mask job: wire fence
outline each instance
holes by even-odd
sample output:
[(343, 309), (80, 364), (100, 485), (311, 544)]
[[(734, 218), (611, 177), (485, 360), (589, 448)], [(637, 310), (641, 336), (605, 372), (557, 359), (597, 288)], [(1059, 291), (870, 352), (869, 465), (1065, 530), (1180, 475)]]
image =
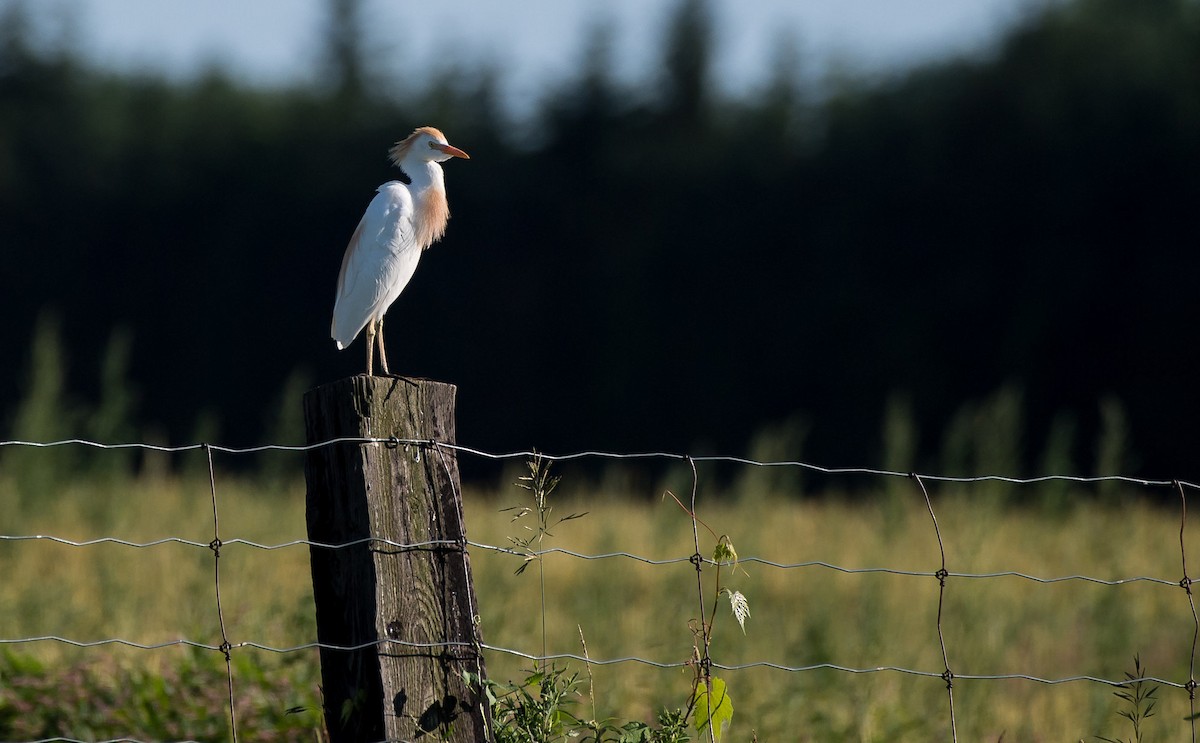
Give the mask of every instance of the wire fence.
[[(0, 648), (50, 642), (77, 648), (122, 647), (140, 650), (186, 647), (220, 654), (224, 658), (229, 736), (239, 740), (233, 653), (244, 648), (284, 655), (315, 650), (353, 651), (381, 645), (421, 649), (476, 648), (534, 662), (571, 661), (598, 666), (636, 664), (662, 669), (700, 666), (706, 676), (710, 669), (733, 671), (761, 668), (790, 673), (832, 671), (854, 675), (892, 673), (944, 680), (949, 724), (948, 740), (958, 741), (954, 693), (957, 681), (1022, 681), (1055, 686), (1081, 682), (1121, 688), (1141, 680), (1187, 693), (1191, 741), (1196, 742), (1196, 652), (1200, 637), (1200, 617), (1196, 609), (1188, 567), (1185, 534), (1188, 516), (1188, 494), (1200, 491), (1200, 485), (1182, 480), (1146, 479), (1115, 475), (1094, 477), (1053, 475), (1025, 478), (996, 475), (960, 477), (869, 468), (828, 468), (801, 461), (761, 461), (735, 456), (696, 456), (666, 452), (619, 453), (603, 451), (582, 451), (558, 456), (532, 451), (492, 452), (451, 443), (392, 437), (343, 437), (306, 445), (266, 445), (237, 448), (204, 443), (165, 446), (139, 442), (110, 444), (78, 439), (45, 442), (13, 440), (0, 442), (0, 451), (9, 448), (83, 447), (102, 450), (137, 450), (176, 454), (200, 451), (205, 456), (212, 517), (212, 540), (205, 542), (173, 536), (142, 542), (109, 535), (80, 541), (49, 534), (0, 534), (0, 543), (47, 542), (83, 550), (105, 544), (143, 550), (171, 543), (211, 551), (213, 596), (220, 638), (218, 645), (184, 638), (150, 644), (119, 637), (89, 640), (53, 635), (0, 637)], [(697, 596), (702, 617), (706, 607), (701, 573), (706, 567), (729, 566), (732, 562), (716, 561), (701, 554), (697, 521), (698, 463), (719, 463), (766, 468), (793, 468), (828, 475), (863, 475), (912, 481), (921, 495), (933, 527), (938, 549), (939, 567), (931, 572), (883, 567), (850, 567), (823, 561), (783, 562), (755, 556), (736, 557), (737, 564), (759, 564), (782, 570), (820, 568), (851, 575), (874, 574), (930, 578), (938, 581), (936, 627), (942, 667), (934, 669), (888, 665), (857, 667), (828, 663), (793, 665), (766, 660), (727, 664), (708, 657), (708, 629), (702, 621), (702, 657), (665, 661), (631, 655), (603, 658), (571, 653), (534, 653), (497, 644), (454, 642), (413, 643), (389, 638), (348, 646), (315, 642), (278, 646), (256, 641), (230, 641), (222, 604), (221, 551), (235, 544), (266, 552), (297, 547), (342, 550), (368, 543), (404, 550), (442, 546), (459, 548), (459, 542), (438, 541), (404, 544), (380, 538), (367, 538), (334, 544), (298, 539), (273, 544), (239, 538), (223, 539), (214, 453), (237, 456), (269, 452), (303, 452), (339, 444), (415, 447), (494, 461), (537, 459), (553, 462), (594, 459), (605, 460), (679, 461), (689, 465), (692, 481), (690, 508), (695, 546), (694, 554), (658, 559), (623, 551), (590, 554), (558, 547), (521, 550), (467, 540), (468, 549), (535, 559), (554, 554), (585, 561), (626, 560), (653, 566), (693, 563), (697, 574)], [(1076, 581), (1104, 586), (1144, 583), (1180, 588), (1186, 598), (1191, 620), (1187, 679), (1154, 676), (1110, 678), (1087, 674), (1047, 677), (1023, 673), (962, 673), (954, 671), (952, 650), (942, 629), (948, 579), (984, 580), (1012, 577), (1041, 585)], [(994, 482), (1021, 485), (1057, 482), (1088, 484), (1114, 482), (1169, 490), (1179, 499), (1179, 554), (1182, 577), (1177, 580), (1149, 575), (1108, 578), (1079, 574), (1040, 576), (1018, 571), (960, 572), (949, 570), (937, 512), (926, 485), (932, 483), (964, 483)], [(54, 737), (33, 742), (61, 741), (74, 743), (74, 738)], [(141, 742), (125, 737), (116, 740)]]

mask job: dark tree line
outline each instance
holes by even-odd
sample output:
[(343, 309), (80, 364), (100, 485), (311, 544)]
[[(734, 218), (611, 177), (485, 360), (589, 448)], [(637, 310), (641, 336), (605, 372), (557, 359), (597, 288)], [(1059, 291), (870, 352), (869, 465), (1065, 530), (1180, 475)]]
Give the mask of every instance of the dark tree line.
[(59, 318), (71, 389), (84, 400), (98, 395), (101, 359), (114, 331), (132, 336), (128, 375), (139, 396), (136, 419), (184, 441), (206, 410), (219, 417), (223, 443), (260, 443), (289, 374), (319, 383), (362, 370), (362, 350), (335, 351), (327, 331), (340, 253), (375, 185), (393, 176), (383, 156), (388, 145), (416, 125), (437, 124), (474, 157), (446, 168), (454, 219), (388, 317), (389, 350), (398, 369), (459, 384), (461, 437), (487, 448), (741, 450), (762, 427), (801, 416), (809, 427), (803, 457), (835, 466), (878, 462), (881, 415), (889, 396), (907, 399), (919, 433), (916, 464), (934, 466), (952, 414), (1008, 383), (1024, 390), (1024, 458), (1034, 467), (1054, 415), (1075, 421), (1078, 468), (1088, 470), (1102, 399), (1123, 400), (1142, 473), (1196, 478), (1200, 396), (1195, 394), (1200, 156), (1200, 6), (1193, 0), (1083, 0), (1053, 5), (1006, 32), (989, 53), (930, 64), (876, 80), (847, 80), (816, 93), (781, 53), (779, 69), (761, 92), (730, 98), (715, 89), (709, 63), (718, 38), (703, 1), (684, 0), (663, 39), (661, 73), (641, 88), (626, 88), (609, 74), (606, 30), (597, 28), (576, 71), (547, 97), (531, 125), (505, 120), (494, 71), (450, 66), (421, 81), (387, 79), (354, 53), (355, 3), (335, 2), (327, 86), (270, 90), (242, 86), (219, 70), (185, 83), (95, 69), (63, 45), (36, 44), (16, 5), (0, 25), (0, 292), (7, 315), (0, 325), (0, 410), (8, 419), (27, 386), (26, 351), (40, 315)]

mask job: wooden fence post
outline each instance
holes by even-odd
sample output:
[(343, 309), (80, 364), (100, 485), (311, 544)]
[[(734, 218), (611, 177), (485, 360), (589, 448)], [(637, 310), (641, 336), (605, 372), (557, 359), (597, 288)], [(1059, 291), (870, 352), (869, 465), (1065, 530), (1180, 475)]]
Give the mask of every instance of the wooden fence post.
[[(463, 670), (485, 675), (477, 642), (476, 603), (465, 539), (456, 451), (437, 446), (378, 443), (337, 443), (310, 449), (306, 458), (308, 536), (312, 541), (344, 548), (310, 547), (319, 642), (340, 647), (365, 646), (357, 650), (320, 649), (326, 725), (332, 741), (411, 741), (421, 739), (473, 743), (490, 740), (490, 712), (480, 694), (463, 683)], [(446, 383), (359, 375), (318, 387), (304, 395), (307, 442), (313, 444), (341, 437), (378, 437), (455, 443), (455, 386)]]

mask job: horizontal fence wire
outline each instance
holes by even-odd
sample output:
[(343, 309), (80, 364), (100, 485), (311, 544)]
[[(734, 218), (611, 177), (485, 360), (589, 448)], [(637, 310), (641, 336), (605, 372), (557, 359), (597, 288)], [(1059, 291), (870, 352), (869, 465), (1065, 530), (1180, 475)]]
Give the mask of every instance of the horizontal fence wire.
[[(458, 547), (463, 545), (477, 550), (522, 557), (537, 558), (548, 555), (558, 554), (586, 561), (615, 559), (620, 558), (655, 566), (694, 562), (693, 555), (668, 558), (652, 558), (622, 551), (591, 554), (555, 547), (536, 550), (520, 550), (468, 540), (462, 543), (450, 540), (431, 540), (407, 543), (375, 537), (366, 537), (334, 545), (301, 538), (275, 544), (264, 544), (238, 538), (222, 541), (222, 547), (241, 545), (259, 550), (270, 551), (299, 547), (338, 550), (369, 544), (400, 550), (419, 550), (434, 547)], [(1076, 581), (1112, 586), (1144, 582), (1169, 586), (1180, 586), (1180, 580), (1144, 575), (1139, 575), (1109, 579), (1080, 574), (1046, 577), (1015, 571), (1000, 571), (981, 573), (946, 571), (946, 577), (970, 579), (1016, 578), (1040, 584), (1051, 584)], [(211, 543), (201, 542), (174, 537), (138, 542), (112, 537), (102, 537), (79, 541), (48, 535), (0, 535), (0, 542), (45, 541), (72, 547), (88, 547), (104, 544), (143, 549), (169, 544), (179, 544), (194, 548), (211, 549)], [(939, 571), (920, 571), (881, 567), (850, 567), (822, 561), (785, 563), (754, 556), (738, 557), (737, 564), (757, 564), (783, 570), (822, 568), (846, 574), (884, 574), (913, 577), (937, 577)], [(700, 561), (710, 566), (732, 567), (733, 563), (702, 557)]]
[[(477, 644), (468, 642), (414, 642), (391, 639), (381, 639), (352, 645), (343, 645), (315, 642), (279, 647), (253, 641), (230, 642), (228, 649), (250, 649), (279, 654), (286, 654), (323, 649), (338, 652), (353, 652), (375, 647), (425, 650), (473, 649)], [(711, 667), (722, 670), (770, 669), (792, 673), (832, 670), (856, 675), (890, 673), (942, 679), (943, 672), (892, 666), (854, 667), (831, 663), (791, 665), (768, 661), (759, 661), (731, 664), (712, 661)], [(693, 661), (663, 661), (634, 656), (599, 658), (572, 653), (533, 653), (490, 643), (479, 643), (479, 647), (487, 651), (537, 662), (560, 660), (570, 660), (597, 666), (632, 664), (661, 669), (677, 669), (691, 666)], [(1019, 673), (987, 674), (956, 674), (953, 678), (982, 681), (1024, 680), (1049, 685), (1088, 682), (1117, 687), (1140, 681), (1151, 682), (1179, 689), (1187, 689), (1189, 684), (1155, 676), (1114, 679), (1090, 675), (1075, 675), (1051, 678)], [(155, 650), (183, 646), (220, 653), (226, 646), (183, 639), (152, 643), (141, 643), (118, 638), (84, 641), (56, 636), (41, 636), (15, 639), (0, 639), (0, 645), (23, 643), (52, 642), (79, 648), (119, 646), (143, 650)]]
[[(316, 641), (281, 647), (258, 641), (229, 641), (220, 607), (220, 550), (239, 546), (264, 551), (298, 548), (339, 550), (370, 545), (405, 550), (451, 547), (519, 556), (530, 560), (553, 554), (581, 560), (629, 560), (657, 567), (692, 562), (699, 572), (701, 565), (729, 566), (734, 563), (715, 561), (698, 554), (657, 559), (624, 551), (589, 554), (558, 547), (520, 550), (471, 541), (437, 540), (404, 544), (372, 536), (334, 545), (300, 538), (270, 545), (240, 538), (224, 540), (220, 537), (216, 479), (212, 454), (245, 455), (268, 452), (305, 452), (327, 446), (376, 444), (392, 448), (405, 447), (430, 448), (495, 461), (536, 458), (556, 462), (590, 459), (623, 460), (670, 460), (688, 463), (692, 466), (694, 499), (697, 463), (723, 463), (765, 468), (788, 467), (834, 476), (862, 475), (915, 480), (924, 495), (936, 532), (937, 516), (923, 484), (929, 482), (965, 484), (991, 482), (1025, 485), (1054, 482), (1089, 484), (1118, 482), (1146, 487), (1172, 487), (1181, 498), (1180, 554), (1184, 578), (1174, 579), (1145, 575), (1108, 578), (1078, 574), (1045, 577), (1017, 571), (973, 573), (946, 570), (943, 550), (941, 568), (935, 571), (904, 570), (885, 566), (852, 567), (823, 561), (782, 562), (754, 556), (738, 557), (737, 564), (750, 563), (783, 570), (820, 569), (847, 574), (876, 574), (939, 579), (938, 632), (946, 668), (941, 671), (894, 666), (854, 667), (830, 663), (791, 665), (764, 660), (727, 665), (704, 657), (704, 666), (729, 671), (765, 668), (788, 673), (835, 671), (854, 675), (888, 673), (944, 679), (949, 695), (952, 740), (958, 740), (954, 728), (953, 685), (955, 681), (1024, 681), (1048, 685), (1089, 683), (1119, 688), (1142, 681), (1187, 691), (1192, 705), (1192, 738), (1195, 742), (1195, 658), (1200, 627), (1188, 577), (1184, 536), (1188, 491), (1200, 490), (1200, 485), (1179, 479), (1148, 479), (1117, 475), (1083, 476), (1054, 474), (1032, 477), (989, 475), (963, 477), (895, 471), (863, 467), (825, 467), (801, 461), (760, 461), (744, 457), (715, 455), (699, 456), (666, 452), (624, 453), (592, 450), (556, 455), (529, 450), (496, 453), (454, 443), (393, 437), (341, 437), (310, 444), (231, 447), (202, 443), (171, 446), (139, 442), (109, 444), (77, 438), (45, 442), (14, 440), (0, 441), (0, 449), (12, 447), (45, 448), (77, 446), (106, 450), (139, 450), (167, 453), (206, 452), (211, 489), (214, 539), (209, 543), (172, 536), (140, 542), (109, 535), (80, 541), (47, 534), (0, 534), (0, 543), (47, 542), (74, 548), (113, 545), (137, 550), (173, 545), (209, 550), (213, 553), (215, 599), (222, 642), (216, 645), (184, 638), (150, 643), (115, 637), (83, 640), (52, 635), (0, 638), (0, 646), (53, 643), (82, 648), (114, 646), (150, 651), (180, 646), (222, 653), (227, 661), (230, 738), (238, 740), (231, 651), (246, 649), (285, 654), (322, 650), (351, 652), (380, 646), (446, 650), (475, 648), (541, 663), (562, 660), (595, 665), (639, 664), (664, 670), (692, 666), (696, 660), (658, 660), (632, 655), (604, 659), (570, 653), (533, 653), (488, 643), (450, 642), (416, 643), (386, 638), (354, 645), (335, 645)], [(1020, 673), (972, 674), (951, 672), (951, 653), (940, 635), (942, 600), (947, 578), (979, 580), (1014, 578), (1044, 585), (1075, 581), (1107, 586), (1146, 583), (1183, 588), (1187, 593), (1193, 624), (1189, 679), (1185, 682), (1155, 676), (1107, 678), (1091, 675), (1074, 675), (1052, 678)], [(43, 738), (31, 743), (74, 742), (73, 738)], [(132, 738), (116, 738), (120, 741), (139, 742)]]
[(245, 447), (232, 447), (201, 443), (171, 446), (137, 442), (109, 444), (82, 439), (69, 439), (46, 442), (15, 440), (0, 441), (0, 447), (22, 447), (45, 448), (74, 445), (100, 449), (137, 449), (165, 453), (184, 453), (204, 450), (233, 455), (243, 455), (268, 452), (304, 452), (338, 444), (380, 444), (390, 446), (412, 446), (438, 448), (494, 461), (519, 460), (537, 457), (547, 461), (560, 462), (585, 459), (642, 460), (658, 459), (702, 463), (726, 463), (757, 467), (792, 467), (828, 475), (866, 475), (905, 478), (919, 477), (927, 481), (954, 483), (998, 482), (1023, 485), (1053, 482), (1069, 482), (1085, 484), (1108, 482), (1121, 482), (1149, 487), (1182, 485), (1200, 491), (1200, 484), (1178, 479), (1150, 479), (1119, 475), (1086, 476), (1053, 474), (1025, 478), (1000, 475), (952, 476), (861, 467), (827, 467), (797, 460), (764, 461), (729, 455), (692, 455), (668, 452), (640, 452), (626, 453), (596, 450), (587, 450), (557, 455), (531, 450), (492, 452), (458, 444), (427, 439), (409, 439), (392, 437), (340, 437), (303, 445), (270, 444)]

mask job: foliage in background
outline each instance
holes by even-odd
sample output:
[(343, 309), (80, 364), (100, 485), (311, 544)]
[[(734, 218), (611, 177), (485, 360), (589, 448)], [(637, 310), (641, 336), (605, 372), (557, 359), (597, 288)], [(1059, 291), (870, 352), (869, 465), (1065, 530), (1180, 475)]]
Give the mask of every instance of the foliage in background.
[[(217, 743), (231, 739), (226, 672), (222, 658), (192, 650), (154, 670), (105, 663), (102, 654), (94, 660), (67, 665), (46, 663), (6, 649), (0, 652), (0, 735), (6, 740), (30, 740), (57, 737), (112, 740), (132, 736), (145, 740), (191, 740)], [(298, 659), (276, 667), (268, 675), (249, 662), (239, 662), (235, 671), (240, 681), (235, 686), (239, 737), (256, 741), (313, 741), (315, 732), (323, 729), (319, 702), (310, 670)]]
[[(1103, 398), (1097, 410), (1103, 423), (1092, 446), (1098, 468), (1090, 470), (1080, 462), (1090, 458), (1079, 451), (1073, 416), (1058, 416), (1043, 435), (1046, 447), (1035, 470), (1026, 466), (1024, 435), (1017, 422), (1027, 416), (1028, 403), (1022, 389), (1006, 385), (980, 400), (965, 400), (955, 412), (941, 443), (942, 457), (936, 468), (925, 470), (939, 474), (1027, 474), (1108, 475), (1128, 472), (1136, 458), (1132, 450), (1129, 414), (1118, 398)], [(128, 370), (129, 336), (114, 332), (94, 379), (100, 394), (94, 401), (75, 398), (62, 385), (63, 339), (54, 315), (41, 318), (24, 375), (30, 381), (17, 405), (9, 437), (15, 440), (46, 441), (83, 437), (110, 444), (137, 441), (165, 443), (159, 430), (140, 428), (135, 419), (142, 393)], [(85, 472), (94, 480), (116, 484), (136, 472), (161, 467), (167, 459), (140, 455), (135, 451), (95, 451), (63, 448), (37, 451), (12, 447), (0, 450), (0, 468), (15, 489), (14, 506), (55, 491), (63, 476)], [(914, 412), (906, 397), (889, 398), (882, 410), (878, 445), (882, 467), (902, 472), (917, 469), (916, 441), (921, 438)], [(267, 422), (272, 444), (300, 444), (304, 436), (299, 398), (312, 381), (307, 372), (297, 371), (288, 376), (273, 402), (274, 409)], [(807, 461), (804, 445), (810, 425), (804, 418), (761, 429), (752, 439), (747, 456), (757, 461)], [(739, 492), (806, 492), (803, 470), (791, 467), (743, 469), (733, 486)], [(284, 486), (302, 463), (299, 453), (269, 452), (255, 463), (264, 482), (275, 480), (273, 490)], [(507, 539), (516, 549), (528, 555), (525, 566), (538, 559), (531, 553), (556, 524), (583, 516), (574, 512), (550, 522), (551, 508), (538, 516), (547, 520), (525, 530), (528, 536)], [(232, 443), (221, 436), (221, 425), (213, 413), (201, 413), (193, 423), (191, 435), (183, 443)], [(174, 460), (173, 466), (193, 476), (207, 476), (207, 462), (201, 452)], [(1039, 499), (1065, 504), (1063, 484), (1050, 482), (1037, 492)], [(1122, 496), (1117, 483), (1100, 483), (1097, 494), (1116, 503)], [(549, 492), (556, 482), (520, 478)], [(513, 522), (536, 512), (533, 508), (514, 509)]]
[[(902, 397), (915, 424), (910, 467), (934, 470), (942, 453), (967, 466), (972, 458), (941, 446), (974, 428), (955, 411), (1002, 388), (1022, 397), (1017, 437), (994, 459), (1034, 469), (1051, 440), (1085, 472), (1112, 467), (1187, 478), (1195, 460), (1200, 398), (1190, 393), (1200, 347), (1190, 343), (1193, 297), (1179, 281), (1200, 273), (1190, 210), (1200, 199), (1200, 5), (1194, 0), (1078, 0), (1037, 5), (983, 51), (869, 79), (850, 75), (816, 80), (784, 44), (764, 85), (730, 93), (715, 85), (712, 68), (722, 40), (709, 1), (681, 0), (660, 29), (662, 57), (644, 79), (628, 82), (614, 73), (615, 31), (594, 30), (576, 68), (547, 83), (543, 104), (517, 122), (502, 107), (503, 72), (451, 60), (424, 76), (401, 78), (371, 66), (355, 1), (331, 2), (319, 85), (268, 89), (250, 87), (219, 66), (184, 81), (90, 67), (70, 34), (55, 37), (32, 20), (36, 3), (6, 2), (0, 9), (0, 295), (7, 299), (0, 346), (22, 360), (47, 308), (57, 317), (64, 353), (38, 391), (57, 383), (72, 399), (132, 404), (132, 430), (170, 442), (188, 439), (209, 410), (225, 444), (254, 444), (274, 429), (276, 392), (296, 370), (319, 382), (359, 371), (359, 355), (335, 352), (325, 333), (342, 248), (374, 186), (394, 175), (383, 157), (388, 144), (417, 124), (438, 123), (474, 157), (447, 173), (456, 220), (397, 306), (438, 320), (389, 326), (403, 340), (406, 372), (451, 380), (461, 389), (460, 432), (481, 448), (609, 449), (744, 450), (760, 430), (798, 420), (809, 460), (836, 463), (879, 461), (874, 432), (887, 399)], [(0, 366), (0, 427), (31, 431), (18, 405), (34, 384), (16, 363)], [(109, 395), (96, 371), (107, 352), (126, 366), (138, 396)], [(1117, 428), (1138, 445), (1139, 460), (1091, 444)], [(536, 327), (538, 364), (513, 356), (513, 337)], [(1147, 372), (1148, 349), (1172, 349)], [(1110, 396), (1128, 411), (1114, 416)]]

